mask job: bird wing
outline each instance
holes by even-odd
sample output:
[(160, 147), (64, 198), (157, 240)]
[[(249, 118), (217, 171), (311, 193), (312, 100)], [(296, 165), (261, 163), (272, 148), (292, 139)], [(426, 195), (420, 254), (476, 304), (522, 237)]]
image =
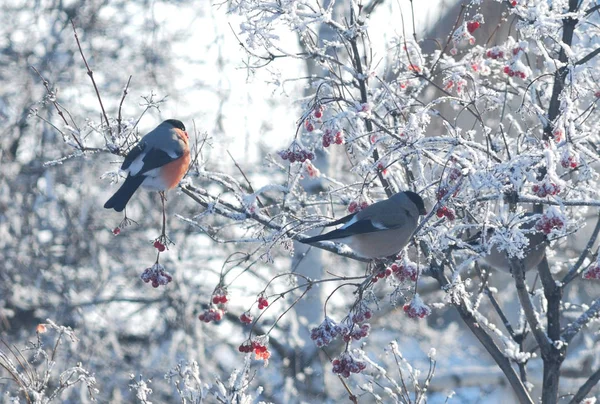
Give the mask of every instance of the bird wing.
[(140, 175), (145, 173), (149, 171), (163, 166), (182, 157), (184, 153), (183, 150), (176, 152), (168, 153), (162, 149), (152, 148), (145, 153), (145, 155), (142, 159), (143, 164), (140, 170), (136, 175)]
[(348, 215), (334, 221), (330, 223), (324, 225), (324, 227), (328, 227), (335, 226), (340, 224), (344, 224), (351, 220), (356, 214), (357, 213), (352, 213)]
[(145, 141), (141, 140), (138, 144), (133, 147), (126, 156), (125, 159), (122, 164), (121, 169), (122, 170), (128, 170), (131, 165), (144, 151), (146, 147), (147, 146)]
[(372, 230), (366, 232), (380, 231), (393, 229), (401, 227), (406, 223), (408, 217), (414, 216), (409, 208), (385, 201), (385, 204), (379, 205), (377, 210), (369, 208), (376, 205), (371, 205), (362, 211), (358, 212), (355, 217), (344, 226), (346, 228), (362, 222), (367, 222), (371, 225), (361, 225), (360, 229)]
[(131, 175), (142, 175), (149, 171), (163, 166), (182, 157), (184, 153), (184, 148), (176, 141), (169, 141), (167, 147), (151, 147), (143, 139), (130, 151), (122, 165), (121, 170), (128, 170)]

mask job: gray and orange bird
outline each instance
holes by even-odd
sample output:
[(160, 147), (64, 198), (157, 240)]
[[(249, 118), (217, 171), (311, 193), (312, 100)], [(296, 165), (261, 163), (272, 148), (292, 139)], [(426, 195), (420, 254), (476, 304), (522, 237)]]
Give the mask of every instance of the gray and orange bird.
[(168, 119), (163, 122), (145, 136), (130, 150), (121, 166), (121, 170), (126, 171), (128, 175), (125, 181), (110, 199), (105, 203), (104, 208), (111, 209), (121, 212), (137, 189), (141, 186), (150, 190), (159, 191), (166, 191), (177, 186), (187, 171), (190, 161), (189, 138), (184, 125), (180, 120)]
[(347, 245), (360, 255), (366, 258), (384, 258), (398, 253), (407, 245), (417, 227), (420, 215), (426, 214), (423, 200), (416, 192), (404, 191), (395, 194), (385, 200), (377, 202), (356, 213), (344, 217), (326, 225), (326, 227), (344, 223), (342, 227), (324, 234), (301, 240), (302, 243), (310, 244), (321, 241), (331, 241), (343, 243)]

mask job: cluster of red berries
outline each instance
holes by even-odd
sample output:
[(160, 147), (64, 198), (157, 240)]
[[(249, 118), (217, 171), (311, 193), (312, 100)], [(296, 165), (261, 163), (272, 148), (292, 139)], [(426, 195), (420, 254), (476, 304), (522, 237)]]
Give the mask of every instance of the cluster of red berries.
[(504, 58), (504, 52), (502, 48), (497, 46), (487, 50), (486, 55), (487, 57), (495, 60)]
[(310, 337), (315, 342), (316, 346), (320, 348), (327, 345), (339, 335), (342, 333), (342, 327), (338, 326), (334, 321), (327, 317), (323, 321), (319, 326), (312, 329)]
[[(371, 111), (371, 105), (368, 103), (363, 103), (359, 105), (357, 109), (358, 112), (363, 112), (367, 113)], [(408, 67), (409, 70), (418, 72), (421, 70), (420, 67), (412, 64)]]
[(417, 267), (415, 265), (407, 263), (401, 263), (400, 265), (393, 263), (390, 268), (395, 277), (401, 282), (404, 282), (409, 279), (414, 282), (418, 279), (419, 272)]
[(448, 188), (444, 187), (440, 187), (436, 192), (436, 199), (439, 201), (443, 199), (448, 193)]
[(349, 342), (353, 339), (357, 341), (368, 336), (369, 332), (371, 328), (370, 324), (366, 323), (360, 326), (356, 325), (356, 326), (353, 325), (351, 329), (346, 327), (342, 328), (342, 337), (345, 342)]
[(318, 119), (322, 118), (323, 114), (323, 106), (319, 105), (317, 106), (316, 106), (313, 112), (314, 117)]
[(293, 147), (288, 149), (284, 150), (278, 152), (279, 156), (284, 160), (288, 160), (292, 163), (297, 162), (304, 162), (307, 160), (315, 160), (315, 155), (313, 152), (302, 149), (295, 147)]
[(241, 314), (239, 318), (242, 323), (246, 324), (250, 324), (252, 323), (254, 319), (252, 315), (248, 312), (245, 312)]
[(515, 77), (513, 76), (519, 77), (523, 79), (525, 79), (527, 76), (525, 72), (518, 70), (514, 70), (511, 68), (512, 67), (508, 65), (504, 67), (503, 72), (511, 77)]
[(140, 277), (146, 283), (150, 282), (155, 289), (161, 285), (166, 285), (172, 281), (172, 277), (169, 273), (165, 271), (163, 266), (161, 264), (155, 263), (152, 267), (146, 268)]
[(466, 25), (467, 29), (468, 32), (472, 34), (475, 31), (479, 28), (480, 28), (481, 25), (479, 21), (468, 21)]
[(259, 310), (262, 310), (269, 306), (269, 303), (267, 299), (262, 295), (258, 297), (258, 306)]
[(418, 318), (423, 318), (431, 314), (431, 309), (422, 301), (418, 295), (415, 295), (411, 301), (403, 306), (403, 310), (408, 316), (408, 317), (413, 319)]
[(561, 191), (560, 187), (556, 184), (552, 182), (545, 182), (541, 184), (537, 184), (533, 185), (532, 190), (537, 196), (542, 198), (551, 195), (549, 196), (557, 195)]
[(454, 167), (450, 169), (449, 168), (448, 176), (449, 180), (454, 181), (455, 181), (461, 177), (462, 175), (462, 171), (459, 169), (455, 167)]
[(555, 142), (559, 143), (563, 138), (563, 130), (559, 128), (553, 130), (552, 134), (555, 141)]
[(356, 324), (361, 323), (372, 318), (372, 312), (366, 305), (362, 304), (354, 311), (356, 312), (351, 316), (351, 321)]
[(355, 201), (352, 201), (347, 208), (349, 213), (355, 213), (360, 211), (364, 209), (369, 206), (369, 202), (363, 201), (359, 203)]
[(341, 375), (344, 377), (348, 378), (351, 373), (359, 373), (366, 368), (366, 363), (355, 359), (347, 352), (344, 352), (337, 358), (332, 361), (333, 368), (332, 369), (333, 373)]
[(312, 116), (315, 118), (310, 117), (304, 121), (304, 125), (307, 132), (313, 132), (315, 129), (315, 123), (319, 123), (318, 124), (322, 123), (320, 119), (323, 115), (323, 108), (320, 104), (314, 108)]
[(453, 221), (455, 218), (455, 213), (453, 209), (447, 207), (447, 206), (443, 206), (439, 208), (438, 208), (436, 212), (437, 217), (441, 218), (445, 216), (448, 220)]
[(455, 80), (447, 80), (445, 83), (445, 90), (449, 91), (450, 90), (455, 87), (456, 87), (456, 91), (459, 95), (461, 93), (463, 88), (467, 85), (467, 81), (463, 79), (462, 79), (454, 81)]
[(391, 275), (392, 274), (392, 270), (389, 268), (385, 268), (387, 269), (382, 270), (377, 273), (373, 275), (372, 281), (373, 283), (378, 282), (379, 279), (382, 279), (387, 277)]
[(212, 303), (215, 304), (224, 304), (228, 302), (228, 300), (227, 293), (225, 289), (216, 289), (218, 290), (214, 292), (212, 299)]
[(255, 341), (247, 341), (242, 344), (238, 347), (239, 352), (245, 353), (249, 353), (254, 352), (256, 357), (256, 359), (267, 360), (270, 358), (270, 353), (266, 345), (258, 341), (254, 340)]
[(314, 125), (310, 120), (306, 120), (304, 123), (305, 128), (307, 132), (313, 132), (315, 128), (314, 129)]
[(561, 229), (564, 225), (564, 220), (557, 216), (550, 216), (545, 214), (537, 221), (535, 225), (535, 229), (544, 233), (547, 234), (551, 233), (553, 229)]
[(165, 251), (166, 247), (159, 239), (155, 240), (153, 244), (154, 248), (155, 248), (160, 252), (161, 252)]
[(199, 320), (200, 320), (206, 323), (209, 323), (213, 321), (221, 321), (224, 315), (224, 310), (215, 308), (210, 308), (205, 310), (203, 310), (205, 311), (198, 316)]
[(344, 143), (344, 138), (343, 131), (339, 130), (335, 132), (335, 135), (330, 129), (326, 129), (322, 137), (322, 141), (323, 147), (327, 148), (328, 147), (333, 144), (335, 144), (340, 145)]
[(561, 166), (565, 168), (575, 168), (579, 165), (578, 164), (577, 156), (573, 155), (566, 154), (562, 156), (561, 161)]
[(594, 265), (592, 265), (585, 270), (582, 275), (584, 279), (591, 280), (593, 279), (596, 280), (600, 279), (600, 265), (597, 261)]

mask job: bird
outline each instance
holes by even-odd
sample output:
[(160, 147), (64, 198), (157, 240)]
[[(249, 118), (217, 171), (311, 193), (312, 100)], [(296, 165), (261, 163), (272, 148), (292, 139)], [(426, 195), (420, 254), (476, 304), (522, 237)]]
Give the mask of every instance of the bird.
[(150, 190), (163, 192), (177, 186), (187, 171), (190, 161), (189, 138), (184, 125), (181, 121), (174, 119), (169, 119), (164, 121), (153, 130), (144, 136), (127, 154), (121, 166), (121, 170), (126, 171), (128, 175), (125, 181), (110, 199), (105, 203), (104, 208), (113, 209), (118, 212), (123, 211), (132, 196), (140, 186)]
[[(525, 271), (535, 268), (542, 260), (545, 254), (545, 250), (549, 243), (547, 236), (543, 233), (539, 231), (533, 231), (525, 234), (529, 244), (524, 249), (524, 258), (520, 259)], [(498, 249), (496, 245), (492, 245), (489, 254), (482, 255), (480, 259), (486, 265), (502, 272), (511, 273), (511, 263), (506, 251)], [(482, 243), (482, 233), (480, 232), (466, 243), (473, 245)], [(522, 224), (520, 229), (527, 230), (531, 230), (537, 221), (532, 220)], [(495, 228), (489, 226), (486, 232), (488, 241), (494, 234)]]
[(395, 194), (385, 200), (377, 202), (360, 211), (349, 215), (326, 225), (326, 227), (343, 224), (343, 226), (330, 232), (301, 240), (304, 244), (311, 244), (322, 241), (332, 241), (346, 244), (358, 254), (368, 259), (385, 258), (397, 254), (406, 246), (418, 225), (419, 216), (427, 213), (423, 200), (417, 193), (410, 191), (403, 191)]

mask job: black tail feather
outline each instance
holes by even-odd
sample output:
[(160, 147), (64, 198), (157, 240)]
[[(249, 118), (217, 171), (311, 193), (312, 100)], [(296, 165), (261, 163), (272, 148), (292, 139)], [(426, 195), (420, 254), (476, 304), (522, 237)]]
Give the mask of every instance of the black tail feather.
[(321, 241), (327, 241), (336, 240), (352, 235), (344, 229), (338, 229), (333, 231), (323, 234), (308, 238), (300, 241), (303, 243), (309, 244)]
[(142, 183), (144, 181), (145, 177), (141, 175), (137, 176), (128, 176), (126, 180), (110, 199), (105, 203), (104, 208), (109, 209), (113, 208), (116, 212), (122, 212), (126, 205), (132, 196)]

